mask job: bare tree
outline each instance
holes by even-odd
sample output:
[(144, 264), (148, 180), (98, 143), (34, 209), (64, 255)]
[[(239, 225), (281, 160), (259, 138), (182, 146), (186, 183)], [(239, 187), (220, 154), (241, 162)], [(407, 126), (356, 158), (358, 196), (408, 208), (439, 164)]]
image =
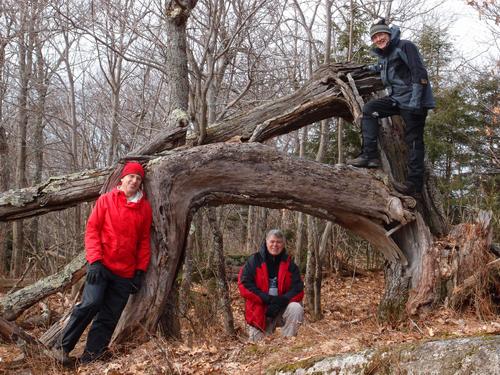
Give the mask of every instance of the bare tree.
[[(0, 189), (5, 192), (9, 186), (9, 176), (8, 167), (9, 151), (7, 133), (4, 124), (3, 112), (5, 98), (7, 89), (6, 72), (6, 49), (12, 38), (12, 25), (14, 20), (4, 8), (0, 8), (0, 15), (2, 22), (0, 29)], [(1, 223), (0, 226), (0, 274), (5, 274), (10, 267), (7, 263), (7, 235), (10, 227), (5, 223)]]
[[(18, 126), (16, 176), (15, 177), (17, 187), (20, 188), (27, 186), (26, 170), (27, 148), (27, 137), (29, 113), (28, 102), (28, 94), (32, 71), (32, 65), (34, 49), (34, 41), (35, 29), (38, 20), (39, 2), (22, 3), (20, 7), (19, 18), (16, 19), (16, 26), (18, 27), (17, 36), (19, 70), (18, 117), (17, 122)], [(21, 270), (25, 239), (23, 221), (21, 220), (13, 223), (13, 245), (11, 265), (11, 275), (19, 275)]]

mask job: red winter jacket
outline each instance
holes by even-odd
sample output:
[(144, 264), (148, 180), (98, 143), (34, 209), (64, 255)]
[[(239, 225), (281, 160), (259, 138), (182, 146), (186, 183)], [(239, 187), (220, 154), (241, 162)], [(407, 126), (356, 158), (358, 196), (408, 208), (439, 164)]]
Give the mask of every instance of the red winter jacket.
[(99, 197), (88, 220), (85, 237), (86, 259), (90, 263), (100, 260), (105, 267), (118, 276), (126, 278), (132, 278), (137, 270), (146, 271), (150, 260), (150, 231), (152, 220), (152, 211), (149, 203), (144, 196), (136, 203), (128, 202), (124, 193), (116, 187), (114, 190)]
[[(264, 331), (266, 327), (266, 312), (267, 306), (264, 301), (269, 298), (268, 294), (269, 288), (269, 275), (265, 256), (269, 256), (265, 245), (256, 253), (251, 256), (239, 272), (238, 281), (239, 290), (242, 297), (245, 298), (245, 319), (248, 324)], [(277, 278), (278, 284), (278, 295), (288, 298), (290, 302), (300, 302), (303, 298), (304, 294), (303, 289), (303, 284), (298, 267), (286, 253), (284, 249), (280, 256)]]

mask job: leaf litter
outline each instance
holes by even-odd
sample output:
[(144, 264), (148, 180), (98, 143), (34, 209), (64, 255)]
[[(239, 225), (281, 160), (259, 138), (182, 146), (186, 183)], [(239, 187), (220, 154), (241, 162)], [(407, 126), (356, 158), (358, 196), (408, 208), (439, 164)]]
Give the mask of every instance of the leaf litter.
[[(377, 321), (377, 307), (383, 293), (384, 283), (383, 272), (367, 272), (363, 277), (343, 277), (334, 274), (324, 278), (322, 289), (322, 305), (323, 319), (312, 322), (308, 313), (297, 337), (289, 338), (280, 337), (279, 330), (258, 343), (247, 342), (244, 319), (244, 304), (238, 293), (236, 283), (231, 283), (232, 306), (237, 336), (232, 338), (224, 333), (222, 317), (218, 318), (212, 326), (196, 332), (192, 325), (182, 321), (182, 339), (178, 341), (168, 341), (159, 337), (153, 337), (148, 341), (137, 346), (132, 344), (107, 362), (98, 362), (72, 370), (64, 369), (49, 360), (29, 360), (14, 366), (12, 361), (22, 353), (16, 346), (0, 343), (0, 374), (73, 374), (92, 375), (96, 374), (115, 375), (158, 374), (264, 374), (267, 369), (285, 364), (371, 348), (437, 339), (500, 333), (500, 316), (488, 321), (482, 320), (471, 310), (459, 312), (443, 307), (424, 316), (412, 317), (395, 325)], [(64, 295), (59, 294), (49, 298), (49, 303), (59, 314), (63, 313)], [(78, 355), (83, 350), (84, 338), (82, 338), (73, 354)], [(38, 337), (46, 328), (34, 328), (30, 333)], [(36, 306), (22, 316), (36, 313)], [(207, 299), (211, 293), (204, 293)]]

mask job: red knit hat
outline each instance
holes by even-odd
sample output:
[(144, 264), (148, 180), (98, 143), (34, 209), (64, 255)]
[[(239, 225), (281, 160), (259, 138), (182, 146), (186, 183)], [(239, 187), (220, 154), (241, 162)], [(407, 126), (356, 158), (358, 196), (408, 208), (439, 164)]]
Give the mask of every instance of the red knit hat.
[(127, 162), (124, 167), (121, 173), (120, 178), (122, 178), (130, 174), (135, 174), (139, 175), (144, 180), (145, 172), (141, 164), (137, 162)]

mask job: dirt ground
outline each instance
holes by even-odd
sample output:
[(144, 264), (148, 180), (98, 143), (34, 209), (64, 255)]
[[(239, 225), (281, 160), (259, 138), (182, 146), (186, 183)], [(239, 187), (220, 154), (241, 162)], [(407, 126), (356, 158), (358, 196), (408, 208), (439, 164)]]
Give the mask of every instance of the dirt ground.
[[(218, 315), (211, 312), (208, 304), (204, 308), (200, 298), (191, 312), (191, 319), (183, 319), (183, 339), (178, 342), (169, 342), (154, 336), (147, 342), (132, 349), (127, 348), (107, 362), (101, 362), (73, 369), (64, 369), (47, 358), (33, 358), (16, 362), (15, 358), (21, 354), (20, 350), (13, 345), (0, 344), (0, 374), (101, 374), (110, 375), (145, 374), (262, 374), (271, 368), (303, 360), (401, 343), (447, 338), (500, 333), (500, 315), (486, 320), (478, 318), (472, 310), (459, 313), (446, 308), (442, 308), (424, 317), (409, 319), (395, 326), (379, 323), (376, 318), (377, 306), (383, 290), (383, 273), (373, 271), (362, 277), (341, 277), (334, 275), (325, 278), (323, 282), (323, 319), (312, 323), (306, 311), (306, 320), (295, 338), (282, 338), (278, 331), (257, 344), (247, 343), (246, 338), (243, 312), (243, 301), (239, 298), (236, 284), (231, 284), (235, 322), (238, 334), (236, 338), (224, 335), (221, 322), (210, 318)], [(62, 310), (71, 303), (61, 295), (51, 297), (50, 305)], [(72, 354), (77, 355), (81, 353), (83, 346), (82, 341)], [(38, 328), (29, 332), (38, 336), (46, 328)], [(195, 314), (206, 316), (203, 320), (193, 318)], [(34, 307), (26, 315), (35, 314), (38, 307)], [(207, 294), (199, 293), (201, 299)]]

